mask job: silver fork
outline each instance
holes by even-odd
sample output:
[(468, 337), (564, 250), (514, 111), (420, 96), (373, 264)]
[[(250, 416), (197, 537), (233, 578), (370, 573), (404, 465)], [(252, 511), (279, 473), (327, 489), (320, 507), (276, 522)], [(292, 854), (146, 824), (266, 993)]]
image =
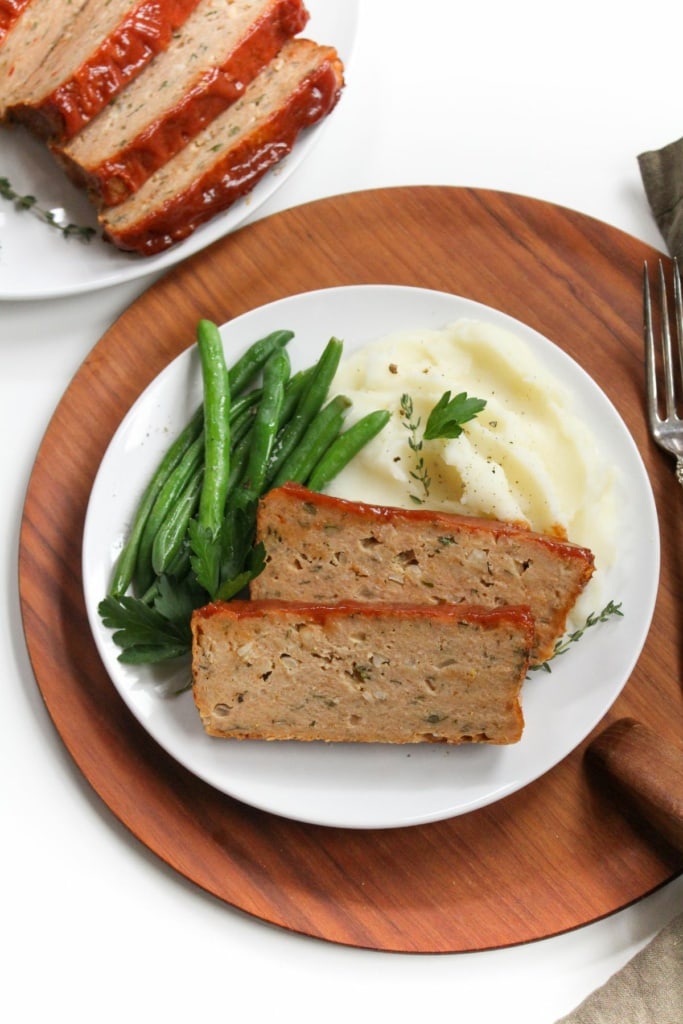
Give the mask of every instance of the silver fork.
[[(663, 385), (663, 400), (658, 393), (658, 366), (648, 267), (645, 262), (643, 272), (643, 300), (648, 416), (651, 434), (658, 445), (676, 457), (676, 478), (683, 486), (683, 416), (678, 414), (683, 407), (683, 303), (680, 271), (677, 259), (673, 261), (673, 308), (675, 331), (671, 328), (665, 271), (661, 259), (658, 264), (659, 304), (659, 345), (661, 352), (661, 374)], [(674, 333), (677, 343), (674, 347)]]

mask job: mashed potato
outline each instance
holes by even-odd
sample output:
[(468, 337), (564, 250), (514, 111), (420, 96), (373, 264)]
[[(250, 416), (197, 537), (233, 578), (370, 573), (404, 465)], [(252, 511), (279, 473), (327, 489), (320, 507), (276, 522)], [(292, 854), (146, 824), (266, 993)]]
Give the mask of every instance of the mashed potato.
[[(483, 322), (462, 320), (441, 330), (431, 329), (401, 333), (382, 338), (342, 360), (333, 388), (353, 400), (347, 424), (372, 410), (385, 407), (393, 413), (389, 424), (327, 488), (336, 496), (402, 507), (422, 507), (523, 523), (538, 532), (560, 536), (590, 548), (596, 556), (596, 574), (575, 610), (574, 621), (599, 608), (602, 575), (613, 561), (616, 532), (614, 474), (601, 457), (596, 441), (580, 418), (570, 392), (542, 366), (523, 341), (507, 330)], [(446, 390), (487, 400), (485, 409), (465, 425), (459, 438), (426, 440), (418, 454), (409, 445), (411, 434), (401, 407), (401, 395), (410, 395), (413, 405), (412, 423), (420, 422), (415, 435), (419, 441), (430, 412)], [(418, 472), (418, 458), (424, 459), (423, 471)], [(427, 487), (418, 477), (429, 477)]]

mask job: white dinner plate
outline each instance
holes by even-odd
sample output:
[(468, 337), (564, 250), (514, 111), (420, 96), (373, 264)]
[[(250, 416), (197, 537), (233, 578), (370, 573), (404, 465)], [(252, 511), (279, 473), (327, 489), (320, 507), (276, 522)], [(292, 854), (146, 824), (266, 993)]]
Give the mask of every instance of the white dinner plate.
[(179, 355), (149, 386), (124, 418), (104, 457), (91, 494), (84, 531), (83, 566), (86, 605), (95, 642), (114, 685), (136, 718), (163, 748), (189, 770), (218, 789), (253, 806), (294, 819), (331, 826), (363, 828), (406, 826), (455, 816), (497, 801), (541, 776), (572, 751), (597, 724), (623, 689), (644, 643), (653, 613), (659, 572), (659, 540), (657, 516), (648, 477), (634, 443), (617, 411), (593, 380), (566, 353), (534, 330), (498, 311), (457, 296), (429, 290), (389, 286), (356, 286), (309, 292), (258, 308), (224, 325), (222, 335), (230, 363), (251, 341), (281, 327), (296, 332), (288, 348), (294, 369), (312, 364), (331, 334), (343, 339), (346, 352), (399, 329), (442, 327), (462, 317), (504, 326), (525, 340), (545, 366), (571, 389), (588, 426), (600, 440), (606, 460), (618, 469), (619, 507), (618, 553), (603, 582), (606, 597), (622, 604), (623, 618), (613, 617), (586, 632), (580, 642), (553, 664), (552, 672), (533, 672), (525, 682), (522, 695), (526, 725), (521, 742), (510, 746), (381, 745), (243, 741), (210, 738), (204, 733), (190, 693), (169, 697), (169, 691), (188, 680), (188, 665), (174, 676), (167, 668), (122, 666), (110, 630), (102, 625), (97, 612), (139, 494), (168, 445), (201, 400), (201, 379), (196, 346)]
[[(266, 202), (301, 164), (322, 132), (334, 119), (335, 111), (322, 123), (302, 132), (292, 151), (262, 179), (252, 191), (226, 211), (198, 229), (186, 240), (155, 256), (147, 257), (122, 252), (103, 240), (99, 234), (88, 242), (72, 237), (67, 239), (26, 210), (16, 209), (9, 200), (0, 197), (0, 300), (27, 300), (67, 296), (121, 283), (170, 267), (234, 230)], [(60, 224), (72, 223), (97, 229), (97, 220), (92, 207), (81, 191), (71, 184), (41, 142), (22, 128), (0, 130), (0, 178), (6, 178), (17, 193), (34, 196), (42, 209), (51, 210)], [(348, 70), (358, 22), (358, 0), (308, 0), (307, 7), (311, 16), (302, 34), (323, 44), (335, 46)]]

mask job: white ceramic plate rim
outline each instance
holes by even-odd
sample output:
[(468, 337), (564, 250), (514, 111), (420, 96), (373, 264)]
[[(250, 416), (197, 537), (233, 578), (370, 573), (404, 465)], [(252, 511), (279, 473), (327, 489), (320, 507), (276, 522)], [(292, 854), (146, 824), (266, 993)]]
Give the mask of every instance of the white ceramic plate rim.
[[(291, 153), (267, 174), (250, 193), (226, 211), (198, 229), (187, 240), (156, 256), (142, 257), (120, 251), (97, 236), (87, 244), (75, 237), (66, 239), (25, 210), (16, 210), (9, 201), (0, 199), (0, 299), (20, 301), (65, 297), (127, 282), (167, 269), (235, 230), (257, 211), (287, 180), (309, 154), (323, 131), (333, 124), (336, 110), (323, 123), (303, 131)], [(21, 128), (0, 130), (0, 172), (19, 193), (36, 195), (41, 206), (52, 211), (60, 223), (72, 223), (97, 229), (97, 222), (91, 206), (80, 191), (68, 181), (44, 146)], [(307, 0), (310, 20), (301, 34), (336, 47), (345, 65), (347, 81), (359, 18), (359, 0)]]
[(354, 744), (231, 742), (205, 736), (189, 692), (175, 698), (162, 695), (169, 680), (168, 670), (121, 666), (109, 630), (104, 628), (96, 612), (140, 490), (175, 431), (183, 425), (200, 400), (200, 373), (194, 345), (174, 360), (143, 393), (125, 417), (108, 447), (93, 487), (86, 518), (83, 545), (83, 573), (86, 604), (93, 636), (109, 675), (128, 707), (152, 737), (181, 764), (217, 789), (248, 804), (293, 819), (328, 826), (359, 828), (399, 827), (449, 818), (490, 804), (533, 782), (569, 754), (604, 716), (629, 678), (646, 638), (654, 608), (659, 572), (659, 531), (651, 487), (639, 453), (618, 412), (597, 385), (562, 349), (529, 327), (496, 310), (458, 296), (417, 288), (363, 285), (307, 292), (255, 309), (221, 328), (230, 362), (253, 340), (279, 327), (296, 331), (290, 350), (293, 367), (310, 365), (331, 333), (344, 339), (346, 352), (403, 327), (439, 327), (463, 317), (505, 326), (524, 339), (545, 365), (572, 389), (587, 423), (601, 440), (605, 457), (619, 470), (623, 521), (619, 523), (618, 557), (606, 576), (607, 598), (622, 602), (624, 618), (612, 618), (592, 630), (547, 672), (534, 672), (524, 685), (523, 700), (526, 724), (522, 742), (511, 746), (374, 745)]

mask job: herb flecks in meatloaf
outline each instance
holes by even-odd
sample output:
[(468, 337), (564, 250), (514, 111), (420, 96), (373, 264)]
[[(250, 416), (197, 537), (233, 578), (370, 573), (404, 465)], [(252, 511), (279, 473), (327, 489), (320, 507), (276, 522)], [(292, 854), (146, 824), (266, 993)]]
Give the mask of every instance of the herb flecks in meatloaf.
[(328, 605), (271, 601), (235, 601), (210, 605), (193, 614), (193, 695), (206, 733), (222, 738), (407, 744), (426, 742), (511, 744), (521, 739), (524, 722), (519, 694), (527, 671), (534, 626), (528, 608), (485, 609), (461, 605), (401, 605), (342, 602)]
[(268, 493), (260, 502), (257, 539), (264, 543), (266, 554), (265, 570), (251, 584), (251, 598), (301, 599), (324, 602), (339, 600), (470, 603), (491, 607), (522, 604), (530, 607), (537, 624), (531, 662), (540, 664), (552, 655), (556, 639), (563, 634), (568, 614), (593, 573), (594, 557), (588, 549), (511, 524), (420, 509), (389, 508), (342, 500), (289, 484)]

